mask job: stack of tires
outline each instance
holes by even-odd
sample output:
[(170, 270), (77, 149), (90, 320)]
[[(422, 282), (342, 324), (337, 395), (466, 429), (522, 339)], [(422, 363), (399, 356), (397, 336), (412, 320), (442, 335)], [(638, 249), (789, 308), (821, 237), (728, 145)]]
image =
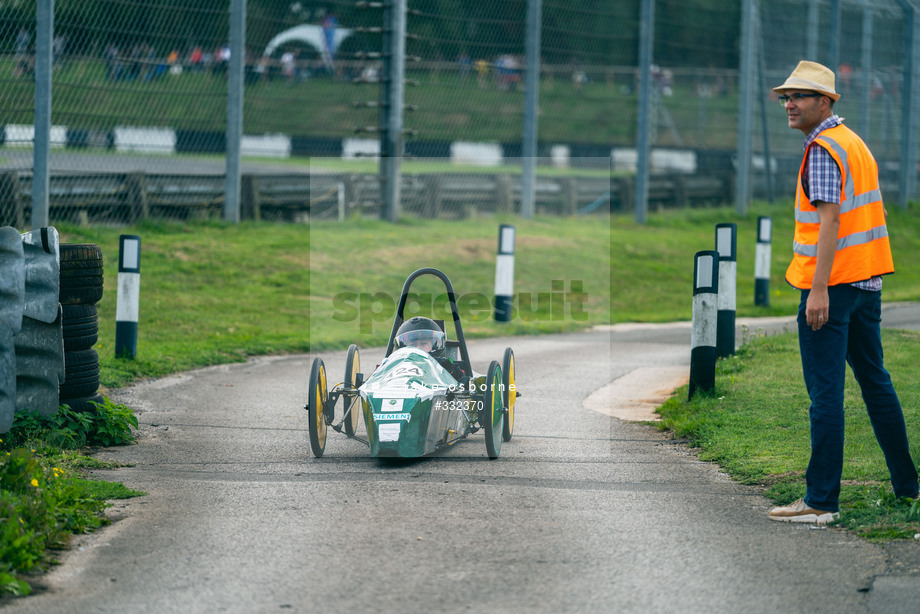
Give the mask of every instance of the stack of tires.
[(62, 306), (62, 323), (64, 347), (65, 377), (59, 388), (59, 401), (77, 412), (92, 409), (91, 403), (103, 403), (102, 397), (98, 392), (100, 381), (99, 358), (94, 346), (98, 339), (98, 318), (96, 304), (101, 300), (103, 293), (103, 259), (101, 249), (96, 244), (60, 244), (60, 302)]

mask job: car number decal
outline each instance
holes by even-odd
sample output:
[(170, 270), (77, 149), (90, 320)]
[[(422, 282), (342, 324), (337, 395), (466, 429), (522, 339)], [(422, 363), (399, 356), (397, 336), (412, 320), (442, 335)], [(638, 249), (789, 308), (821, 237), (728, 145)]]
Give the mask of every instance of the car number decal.
[(398, 441), (401, 428), (401, 425), (398, 421), (393, 423), (384, 423), (378, 425), (378, 438), (380, 442), (391, 442)]

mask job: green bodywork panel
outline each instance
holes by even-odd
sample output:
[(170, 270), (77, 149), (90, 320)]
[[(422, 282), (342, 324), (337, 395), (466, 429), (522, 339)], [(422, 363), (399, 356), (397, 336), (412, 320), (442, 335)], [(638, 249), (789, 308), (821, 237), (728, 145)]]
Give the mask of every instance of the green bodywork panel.
[(392, 353), (360, 388), (362, 411), (367, 429), (369, 446), (372, 456), (420, 457), (433, 452), (468, 434), (477, 415), (469, 410), (475, 405), (469, 398), (458, 402), (448, 391), (457, 388), (459, 384), (438, 362), (425, 352), (412, 348), (401, 348)]

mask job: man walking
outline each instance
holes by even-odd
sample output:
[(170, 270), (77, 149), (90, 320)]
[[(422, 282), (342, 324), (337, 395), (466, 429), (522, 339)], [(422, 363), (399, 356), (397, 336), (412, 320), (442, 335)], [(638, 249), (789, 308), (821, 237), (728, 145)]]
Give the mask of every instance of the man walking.
[(774, 508), (768, 516), (774, 520), (823, 524), (837, 518), (844, 445), (844, 388), (846, 364), (850, 365), (858, 382), (876, 437), (884, 454), (896, 497), (918, 497), (918, 473), (910, 454), (902, 410), (888, 372), (884, 369), (880, 325), (882, 275), (894, 272), (875, 159), (863, 141), (832, 110), (840, 96), (835, 90), (835, 75), (829, 68), (813, 62), (801, 61), (783, 85), (774, 88), (784, 106), (790, 128), (803, 131), (805, 152), (796, 185), (793, 259), (786, 273), (786, 281), (802, 291), (798, 315), (798, 334), (804, 378), (810, 399), (811, 455), (806, 474), (806, 497), (786, 506)]

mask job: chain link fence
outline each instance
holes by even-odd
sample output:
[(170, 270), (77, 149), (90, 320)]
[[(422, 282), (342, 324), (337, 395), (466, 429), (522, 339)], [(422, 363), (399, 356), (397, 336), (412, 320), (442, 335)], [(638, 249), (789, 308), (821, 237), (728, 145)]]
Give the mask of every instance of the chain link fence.
[(912, 41), (910, 3), (894, 0), (869, 0), (795, 2), (791, 0), (779, 0), (760, 4), (760, 26), (755, 43), (760, 61), (760, 75), (756, 95), (769, 103), (763, 125), (755, 129), (759, 152), (770, 151), (777, 172), (775, 177), (778, 193), (784, 195), (792, 194), (796, 173), (801, 159), (803, 134), (788, 128), (785, 114), (770, 88), (783, 83), (800, 59), (812, 59), (833, 68), (836, 73), (836, 87), (841, 96), (834, 110), (864, 139), (879, 161), (883, 190), (888, 200), (893, 202), (899, 195), (899, 174), (902, 140), (909, 133), (904, 128), (904, 96), (913, 50), (919, 41)]
[[(129, 223), (147, 216), (178, 220), (220, 217), (224, 204), (227, 140), (230, 0), (130, 2), (126, 0), (56, 0), (54, 13), (50, 168), (50, 219), (93, 223)], [(906, 28), (912, 5), (906, 0), (781, 0), (758, 3), (754, 41), (741, 40), (742, 7), (708, 0), (656, 0), (653, 28), (649, 140), (651, 146), (649, 200), (658, 207), (732, 202), (733, 160), (739, 141), (739, 109), (745, 96), (753, 96), (755, 196), (786, 195), (800, 154), (800, 136), (787, 128), (782, 110), (770, 102), (770, 87), (782, 81), (800, 58), (816, 59), (836, 68), (843, 97), (837, 109), (866, 138), (892, 182), (905, 157), (905, 72), (917, 45)], [(384, 2), (247, 0), (240, 207), (242, 219), (309, 220), (311, 215), (380, 215), (380, 130), (388, 113), (383, 92), (387, 82)], [(528, 0), (465, 3), (458, 0), (408, 0), (402, 179), (408, 214), (465, 217), (478, 211), (520, 212), (522, 154), (525, 137)], [(633, 207), (639, 96), (640, 0), (629, 2), (542, 0), (538, 78), (536, 205), (540, 214), (624, 210)], [(0, 223), (30, 227), (35, 112), (36, 2), (0, 3)], [(740, 49), (756, 44), (757, 74), (755, 91), (740, 91)], [(763, 171), (769, 157), (772, 183)]]

